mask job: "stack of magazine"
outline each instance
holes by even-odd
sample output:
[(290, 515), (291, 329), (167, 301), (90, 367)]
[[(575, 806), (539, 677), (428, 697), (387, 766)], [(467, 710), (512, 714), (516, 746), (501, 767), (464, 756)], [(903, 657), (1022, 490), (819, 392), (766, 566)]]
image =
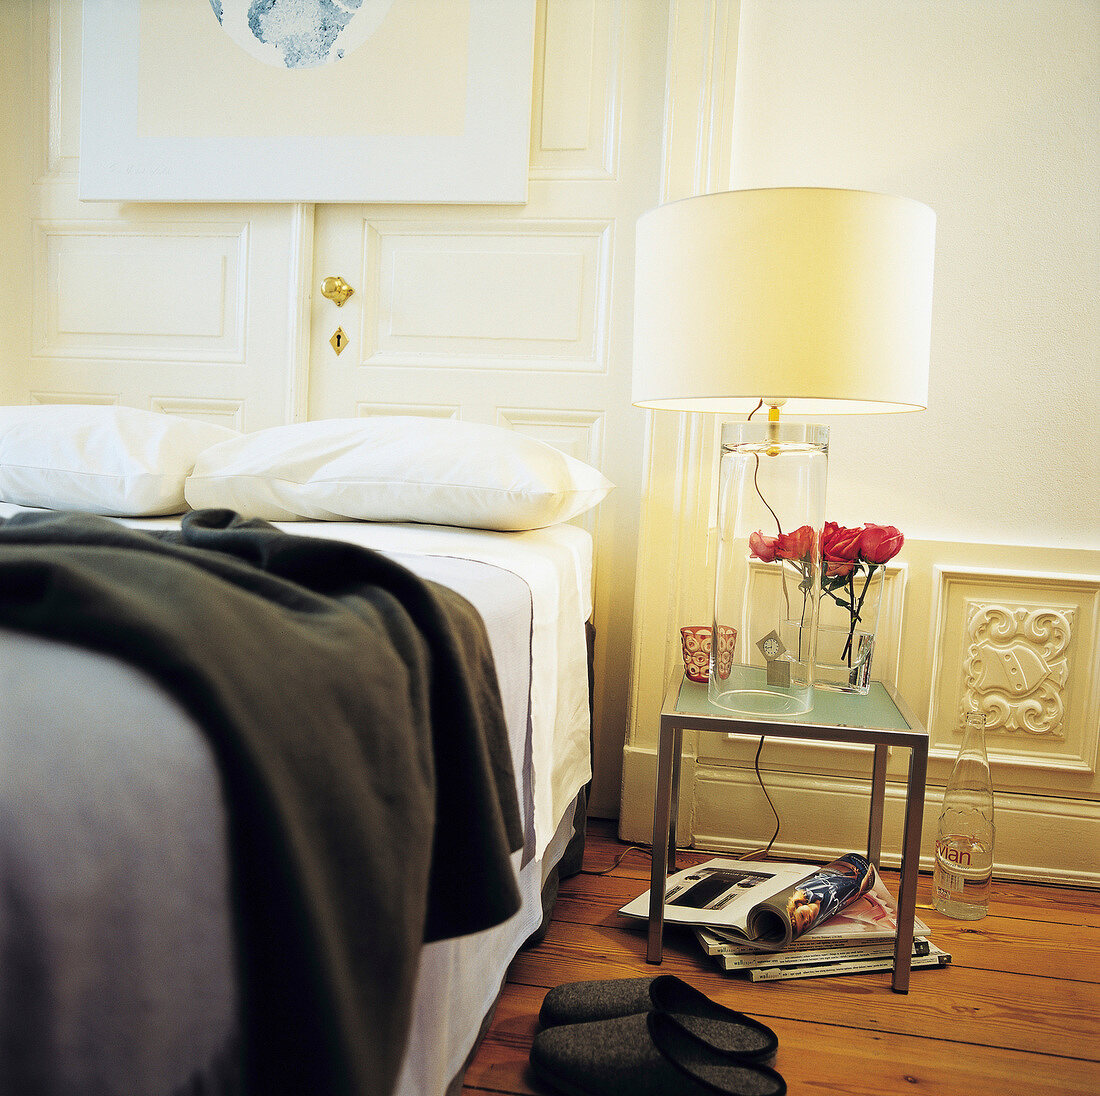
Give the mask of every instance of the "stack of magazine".
[[(897, 927), (896, 904), (867, 858), (852, 852), (821, 868), (808, 869), (807, 865), (714, 859), (671, 875), (666, 883), (665, 921), (693, 928), (704, 950), (726, 971), (741, 973), (755, 981), (892, 970)], [(912, 968), (945, 966), (952, 957), (931, 943), (927, 925), (915, 920)], [(649, 911), (648, 891), (621, 909), (624, 915), (647, 919)]]

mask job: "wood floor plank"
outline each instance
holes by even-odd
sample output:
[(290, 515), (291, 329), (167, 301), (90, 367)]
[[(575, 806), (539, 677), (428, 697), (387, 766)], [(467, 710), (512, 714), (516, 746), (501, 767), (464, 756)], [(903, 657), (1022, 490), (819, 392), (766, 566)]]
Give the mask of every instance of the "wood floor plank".
[[(793, 1092), (818, 1091), (875, 1096), (913, 1091), (956, 1096), (961, 1093), (1096, 1094), (1096, 1063), (1027, 1052), (966, 1045), (955, 1041), (923, 1036), (887, 1037), (877, 1031), (834, 1025), (814, 1020), (761, 1017), (776, 1031), (781, 1046), (775, 1063)], [(537, 1029), (536, 1018), (544, 991), (535, 987), (512, 987), (498, 1008), (497, 1025), (465, 1079), (470, 1091), (521, 1093), (541, 1093), (528, 1067), (529, 1046)]]
[[(649, 858), (631, 851), (609, 875), (581, 874), (563, 882), (553, 921), (542, 942), (514, 960), (490, 1031), (466, 1074), (463, 1092), (469, 1096), (534, 1096), (545, 1092), (530, 1072), (528, 1057), (543, 996), (549, 987), (568, 981), (673, 973), (685, 978), (715, 1000), (761, 1019), (780, 1035), (777, 1065), (792, 1091), (874, 1096), (914, 1091), (939, 1096), (1010, 1094), (1096, 1096), (1100, 1083), (1100, 892), (996, 882), (989, 917), (977, 922), (952, 921), (931, 908), (918, 911), (937, 943), (954, 956), (948, 969), (913, 971), (909, 995), (893, 994), (888, 973), (754, 983), (719, 970), (684, 930), (668, 932), (664, 961), (658, 968), (645, 962), (645, 926), (622, 917), (617, 909), (648, 887)], [(625, 849), (607, 823), (590, 823), (584, 869), (599, 872), (611, 867)], [(923, 875), (917, 897), (930, 894), (930, 879)], [(682, 859), (697, 862), (712, 854), (690, 853)], [(882, 873), (896, 893), (896, 873)]]
[[(952, 955), (954, 964), (1024, 974), (1035, 974), (1096, 982), (1100, 976), (1100, 929), (992, 916), (977, 922), (952, 921), (932, 911), (919, 910), (918, 914), (931, 930), (930, 937), (935, 944)], [(601, 905), (590, 900), (563, 897), (559, 902), (558, 924), (599, 924), (629, 933), (643, 932), (642, 927), (617, 914), (617, 907)], [(689, 951), (695, 948), (694, 940), (682, 930), (668, 928), (667, 939), (680, 941)]]
[(950, 1027), (953, 1037), (970, 1043), (1083, 1057), (1096, 1053), (1096, 1011), (1100, 994), (1095, 983), (1005, 973), (992, 980), (988, 971), (952, 965), (942, 970), (914, 970), (909, 995), (891, 993), (889, 972), (759, 983), (712, 970), (691, 946), (667, 945), (665, 960), (657, 970), (645, 963), (645, 939), (633, 937), (618, 950), (611, 946), (628, 934), (598, 926), (551, 926), (537, 959), (521, 955), (513, 965), (512, 979), (547, 986), (589, 978), (616, 978), (668, 971), (689, 980), (714, 999), (738, 1009), (788, 1017), (839, 1013), (838, 1026), (871, 1025), (878, 1031), (915, 1035), (927, 1030)]

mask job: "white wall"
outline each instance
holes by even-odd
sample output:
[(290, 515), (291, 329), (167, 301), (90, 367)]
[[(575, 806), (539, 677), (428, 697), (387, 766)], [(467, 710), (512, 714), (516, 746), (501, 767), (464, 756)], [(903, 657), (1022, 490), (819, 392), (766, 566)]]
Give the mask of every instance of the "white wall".
[(1100, 5), (1093, 0), (978, 0), (962, 4), (952, 0), (742, 0), (730, 187), (801, 185), (846, 187), (902, 194), (926, 202), (938, 215), (929, 410), (912, 415), (832, 419), (828, 511), (843, 524), (874, 521), (896, 525), (911, 537), (1068, 547), (1100, 547), (1100, 149)]
[[(691, 171), (690, 193), (729, 188), (801, 185), (859, 188), (906, 195), (928, 203), (939, 215), (929, 410), (914, 414), (824, 419), (832, 429), (827, 516), (847, 525), (871, 521), (898, 525), (908, 538), (897, 564), (897, 595), (880, 622), (873, 675), (895, 687), (929, 733), (929, 774), (924, 819), (925, 868), (944, 786), (958, 749), (961, 713), (976, 705), (999, 713), (987, 736), (998, 810), (997, 874), (1096, 884), (1100, 866), (1100, 523), (1097, 250), (1100, 5), (1093, 0), (958, 3), (941, 0), (674, 0), (674, 23), (728, 24), (736, 38), (697, 72), (670, 67), (670, 101), (684, 109), (666, 114), (666, 178), (698, 165), (700, 148), (727, 152), (724, 171)], [(668, 680), (680, 672), (677, 629), (708, 620), (717, 452), (714, 416), (653, 413), (650, 422), (635, 601), (630, 723), (624, 753), (620, 835), (641, 842), (651, 833), (658, 718)], [(773, 852), (816, 858), (857, 846), (865, 837), (869, 760), (857, 749), (769, 741), (761, 764), (784, 827)], [(752, 769), (755, 743), (727, 742), (723, 735), (686, 732), (679, 813), (680, 839), (704, 848), (757, 849), (771, 836), (775, 823)], [(885, 859), (896, 863), (907, 755), (895, 750), (888, 771)], [(1029, 665), (1022, 688), (1009, 690), (981, 668), (1018, 658)]]

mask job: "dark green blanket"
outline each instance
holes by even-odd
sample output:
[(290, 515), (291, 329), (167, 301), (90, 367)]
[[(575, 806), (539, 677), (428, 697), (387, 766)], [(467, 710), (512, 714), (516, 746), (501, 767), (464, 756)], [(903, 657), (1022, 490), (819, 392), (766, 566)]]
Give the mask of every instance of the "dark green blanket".
[(424, 941), (473, 932), (501, 922), (519, 907), (509, 852), (521, 847), (522, 835), (502, 710), (484, 625), (471, 606), (452, 591), (426, 582), (382, 555), (353, 545), (289, 534), (223, 510), (185, 515), (180, 533), (155, 537), (94, 516), (25, 514), (0, 522), (0, 625), (109, 653), (141, 668), (178, 699), (205, 731), (218, 761), (228, 813), (241, 980), (245, 1075), (253, 1092), (389, 1094), (401, 1067), (420, 947)]

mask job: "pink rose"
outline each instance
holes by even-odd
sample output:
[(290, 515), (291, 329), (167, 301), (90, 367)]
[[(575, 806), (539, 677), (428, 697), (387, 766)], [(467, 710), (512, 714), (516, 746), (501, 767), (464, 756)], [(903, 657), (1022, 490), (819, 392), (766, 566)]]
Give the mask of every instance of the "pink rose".
[(758, 531), (751, 534), (749, 538), (749, 546), (752, 555), (764, 562), (773, 562), (776, 557), (779, 537), (769, 537)]
[(897, 555), (904, 543), (904, 537), (895, 526), (881, 526), (867, 523), (860, 534), (860, 554), (865, 561), (871, 564), (884, 564)]
[(826, 573), (830, 577), (847, 577), (852, 571), (860, 556), (861, 548), (862, 530), (843, 527), (833, 522), (826, 522), (822, 538), (822, 552)]
[(787, 534), (780, 534), (775, 554), (780, 558), (795, 561), (800, 561), (809, 559), (814, 548), (816, 538), (814, 529), (807, 524)]

